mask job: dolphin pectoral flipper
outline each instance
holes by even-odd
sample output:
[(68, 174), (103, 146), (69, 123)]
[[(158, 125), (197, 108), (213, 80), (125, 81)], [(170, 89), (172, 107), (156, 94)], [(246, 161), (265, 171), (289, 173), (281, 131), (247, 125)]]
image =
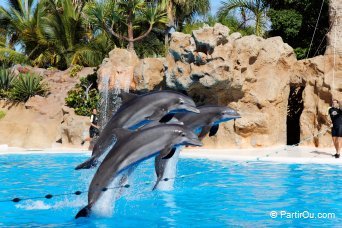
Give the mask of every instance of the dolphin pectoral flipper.
[(89, 216), (91, 212), (91, 207), (92, 206), (88, 205), (86, 206), (79, 211), (75, 217), (75, 219), (82, 217), (89, 217)]
[(97, 162), (97, 160), (95, 156), (93, 156), (91, 157), (84, 162), (79, 165), (75, 168), (75, 170), (84, 169), (89, 169), (96, 166)]
[(209, 137), (210, 135), (210, 137), (216, 135), (216, 133), (217, 133), (219, 128), (219, 124), (217, 124), (213, 125), (210, 129)]
[(175, 113), (169, 113), (167, 114), (160, 119), (159, 121), (160, 123), (164, 123), (168, 122), (174, 117)]
[(172, 147), (171, 149), (169, 148), (168, 147), (166, 151), (166, 149), (161, 152), (162, 159), (170, 159), (174, 154), (176, 150), (176, 147)]
[(198, 136), (201, 141), (207, 134), (210, 130), (212, 128), (209, 126), (204, 126), (201, 131), (199, 135)]

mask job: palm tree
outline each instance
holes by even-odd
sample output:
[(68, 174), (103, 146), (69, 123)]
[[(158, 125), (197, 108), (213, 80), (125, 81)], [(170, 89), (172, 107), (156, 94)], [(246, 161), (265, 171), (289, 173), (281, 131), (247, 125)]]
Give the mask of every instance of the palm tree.
[[(264, 30), (266, 19), (267, 5), (263, 3), (265, 2), (262, 0), (228, 0), (225, 2), (221, 2), (221, 6), (218, 11), (218, 12), (219, 17), (224, 17), (228, 16), (231, 11), (235, 10), (239, 10), (243, 19), (245, 23), (250, 20), (254, 20), (255, 22), (255, 34), (258, 36), (262, 36), (264, 32)], [(248, 18), (248, 14), (252, 14), (252, 18)]]
[(155, 25), (159, 23), (165, 24), (167, 21), (165, 10), (165, 5), (157, 1), (131, 0), (108, 0), (101, 2), (97, 1), (90, 3), (92, 4), (89, 10), (89, 17), (97, 27), (102, 29), (112, 36), (121, 41), (128, 42), (128, 50), (134, 51), (134, 42), (141, 40), (147, 36), (152, 30)]
[(168, 34), (171, 28), (176, 26), (177, 25), (179, 31), (181, 31), (182, 30), (184, 21), (187, 20), (191, 19), (194, 15), (203, 15), (209, 12), (210, 8), (210, 0), (164, 0), (166, 4), (166, 8), (167, 16), (168, 19), (167, 28), (165, 32), (165, 41), (166, 47), (168, 44)]
[(8, 46), (13, 47), (16, 45), (24, 46), (23, 47), (28, 55), (32, 55), (37, 46), (37, 40), (38, 40), (36, 31), (38, 27), (40, 17), (38, 7), (36, 7), (33, 0), (8, 0), (9, 6), (8, 10), (3, 7), (0, 7), (0, 23), (1, 27), (5, 29), (7, 33), (6, 34), (9, 38)]
[[(41, 21), (38, 32), (38, 41), (40, 49), (40, 53), (33, 61), (35, 65), (42, 66), (50, 65), (65, 68), (77, 64), (89, 66), (94, 66), (99, 64), (105, 56), (108, 49), (101, 47), (107, 45), (105, 38), (96, 36), (89, 37), (82, 13), (83, 5), (74, 4), (73, 0), (44, 0), (39, 3), (39, 7), (41, 8)], [(105, 43), (99, 44), (100, 41)]]

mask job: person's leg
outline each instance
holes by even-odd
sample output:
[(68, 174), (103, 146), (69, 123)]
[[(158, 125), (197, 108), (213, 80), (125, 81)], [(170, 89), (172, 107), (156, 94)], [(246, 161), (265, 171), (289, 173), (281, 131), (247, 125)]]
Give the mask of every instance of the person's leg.
[(81, 144), (82, 145), (84, 145), (85, 142), (88, 141), (90, 142), (94, 135), (94, 132), (91, 127), (89, 130), (89, 136), (82, 141)]
[(338, 138), (334, 136), (333, 135), (332, 140), (337, 154), (338, 150), (338, 139), (337, 141)]
[(339, 156), (341, 151), (342, 145), (342, 137), (337, 137), (337, 144), (338, 144), (337, 149), (337, 153)]

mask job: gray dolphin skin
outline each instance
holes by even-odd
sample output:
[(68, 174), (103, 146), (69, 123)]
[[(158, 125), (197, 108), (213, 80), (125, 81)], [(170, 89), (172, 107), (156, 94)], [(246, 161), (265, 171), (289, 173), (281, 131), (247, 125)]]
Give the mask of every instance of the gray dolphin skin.
[[(199, 138), (201, 139), (209, 132), (210, 132), (209, 136), (213, 136), (217, 133), (219, 124), (227, 121), (242, 117), (235, 110), (228, 107), (217, 106), (213, 105), (199, 106), (200, 114), (192, 113), (178, 113), (174, 116), (177, 120), (181, 122), (195, 133), (199, 134)], [(153, 190), (157, 189), (159, 182), (165, 178), (173, 178), (171, 177), (164, 177), (166, 167), (169, 165), (167, 164), (171, 162), (178, 163), (172, 160), (172, 156), (168, 159), (164, 159), (159, 155), (155, 157), (155, 171), (157, 176), (157, 180)], [(175, 153), (175, 150), (170, 152)], [(180, 150), (176, 151), (179, 153)]]
[(148, 123), (154, 121), (160, 121), (167, 113), (172, 114), (182, 112), (189, 112), (200, 113), (193, 100), (189, 97), (180, 93), (172, 91), (157, 91), (141, 95), (137, 95), (124, 93), (122, 94), (123, 104), (115, 114), (111, 118), (103, 130), (94, 146), (91, 157), (87, 160), (75, 168), (76, 170), (81, 169), (88, 169), (96, 166), (98, 158), (103, 154), (109, 151), (120, 138), (117, 133), (117, 128), (123, 128), (131, 130), (135, 130)]
[[(104, 189), (109, 186), (109, 185), (119, 173), (142, 161), (158, 154), (159, 153), (162, 158), (167, 157), (170, 150), (175, 147), (181, 145), (203, 146), (201, 142), (196, 135), (189, 129), (181, 125), (173, 124), (164, 124), (131, 133), (128, 133), (129, 135), (115, 144), (99, 167), (91, 182), (88, 193), (88, 205), (78, 212), (75, 218), (90, 216), (92, 206), (98, 201), (102, 194)], [(124, 128), (122, 131), (126, 131)]]

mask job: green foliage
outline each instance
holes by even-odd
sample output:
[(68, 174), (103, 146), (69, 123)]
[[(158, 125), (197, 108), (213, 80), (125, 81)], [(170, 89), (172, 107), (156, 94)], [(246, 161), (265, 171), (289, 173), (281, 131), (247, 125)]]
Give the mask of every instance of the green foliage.
[(141, 41), (136, 42), (135, 47), (136, 54), (137, 54), (139, 58), (156, 57), (161, 57), (164, 55), (165, 51), (165, 46), (163, 40), (159, 39), (156, 34), (152, 33), (150, 33), (147, 38)]
[(78, 115), (87, 116), (91, 115), (93, 109), (97, 107), (100, 97), (99, 93), (96, 88), (97, 87), (96, 82), (96, 78), (97, 78), (96, 74), (92, 75), (89, 75), (86, 77), (80, 79), (80, 83), (76, 85), (74, 89), (70, 90), (68, 93), (68, 95), (65, 100), (67, 105), (68, 106), (75, 109), (75, 113)]
[(160, 24), (167, 24), (167, 19), (165, 9), (165, 4), (155, 1), (133, 0), (128, 1), (124, 0), (110, 1), (112, 0), (105, 0), (103, 1), (91, 1), (86, 7), (89, 18), (89, 22), (96, 28), (107, 33), (119, 47), (128, 43), (128, 49), (133, 50), (134, 46), (134, 42), (144, 39), (152, 30), (152, 28)]
[(79, 71), (80, 71), (84, 68), (82, 66), (78, 65), (74, 65), (71, 70), (70, 75), (71, 77), (75, 77)]
[(6, 114), (6, 112), (1, 110), (0, 111), (0, 120), (4, 118)]
[(228, 16), (232, 14), (230, 13), (237, 10), (240, 14), (242, 19), (242, 23), (246, 26), (248, 21), (252, 20), (254, 22), (254, 26), (255, 30), (254, 31), (255, 35), (259, 36), (263, 36), (266, 26), (266, 14), (268, 7), (268, 5), (262, 0), (227, 0), (222, 2), (221, 1), (221, 5), (218, 11), (218, 14), (219, 18), (223, 18)]
[(191, 34), (193, 30), (196, 30), (202, 28), (206, 23), (210, 26), (214, 26), (216, 22), (217, 23), (220, 23), (226, 26), (230, 29), (230, 33), (237, 32), (241, 33), (242, 36), (255, 34), (254, 33), (254, 27), (250, 26), (247, 26), (239, 21), (235, 17), (231, 16), (222, 17), (218, 18), (213, 16), (208, 16), (206, 20), (202, 21), (197, 21), (186, 23), (183, 28), (182, 32), (189, 34)]
[[(73, 0), (41, 0), (36, 4), (31, 0), (9, 0), (9, 9), (0, 7), (0, 64), (8, 66), (18, 63), (31, 63), (36, 66), (43, 67), (56, 67), (60, 69), (65, 69), (72, 65), (97, 66), (108, 53), (109, 46), (111, 49), (115, 46), (110, 42), (106, 42), (98, 32), (92, 29), (91, 25), (86, 22), (87, 15), (82, 12), (83, 8), (83, 3), (75, 4)], [(22, 47), (24, 53), (19, 53), (13, 50), (16, 45)]]
[(30, 62), (28, 58), (23, 54), (9, 48), (5, 47), (1, 48), (0, 46), (0, 66), (7, 67), (9, 67), (15, 64), (25, 64)]
[(14, 75), (9, 69), (1, 68), (0, 69), (0, 90), (9, 91), (7, 90), (11, 89), (11, 88), (16, 77)]
[(298, 11), (292, 10), (277, 10), (270, 9), (268, 12), (268, 16), (273, 19), (272, 20), (272, 26), (273, 32), (276, 31), (285, 39), (287, 40), (292, 39), (297, 36), (301, 27), (302, 23), (302, 15), (297, 12)]
[(326, 34), (329, 28), (329, 23), (328, 0), (324, 0), (324, 2), (317, 28), (310, 52), (308, 53), (310, 44), (314, 31), (321, 6), (323, 0), (264, 0), (269, 6), (268, 16), (270, 19), (272, 24), (269, 32), (269, 36), (281, 36), (285, 42), (294, 48), (298, 59), (302, 59), (307, 57), (310, 57), (324, 53), (326, 44)]
[(19, 74), (13, 82), (13, 87), (11, 91), (12, 100), (13, 99), (20, 101), (26, 101), (31, 97), (37, 95), (39, 95), (44, 96), (48, 90), (47, 84), (43, 82), (42, 81), (42, 77), (39, 76), (34, 74), (28, 74), (30, 73), (26, 74)]
[(297, 59), (302, 59), (306, 58), (308, 50), (308, 48), (304, 48), (298, 47), (299, 48), (295, 48), (294, 51), (297, 57)]

